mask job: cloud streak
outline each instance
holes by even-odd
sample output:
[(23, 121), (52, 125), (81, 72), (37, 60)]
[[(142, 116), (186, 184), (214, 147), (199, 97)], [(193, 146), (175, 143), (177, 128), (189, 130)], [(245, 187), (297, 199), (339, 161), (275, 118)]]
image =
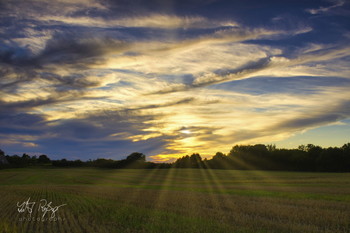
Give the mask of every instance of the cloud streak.
[(339, 1), (334, 1), (334, 4), (330, 6), (326, 7), (320, 7), (316, 9), (307, 9), (307, 13), (308, 11), (309, 13), (314, 15), (317, 14), (327, 13), (328, 12), (335, 8), (343, 6), (345, 3), (345, 1), (341, 0), (337, 0)]
[(48, 15), (36, 19), (42, 21), (46, 21), (53, 24), (58, 23), (62, 23), (70, 25), (89, 27), (114, 28), (122, 28), (126, 27), (131, 28), (148, 28), (171, 29), (197, 29), (206, 28), (233, 27), (238, 25), (234, 22), (220, 22), (213, 20), (209, 20), (203, 17), (197, 16), (190, 16), (180, 17), (175, 15), (157, 14), (150, 14), (152, 15), (117, 19), (107, 19), (100, 17), (95, 18), (87, 17), (72, 17), (52, 16)]

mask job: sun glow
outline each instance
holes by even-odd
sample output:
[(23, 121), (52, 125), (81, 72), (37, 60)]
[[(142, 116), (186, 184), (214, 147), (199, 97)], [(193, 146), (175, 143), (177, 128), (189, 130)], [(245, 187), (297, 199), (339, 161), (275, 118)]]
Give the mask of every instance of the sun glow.
[(184, 134), (190, 134), (193, 133), (189, 130), (181, 130), (180, 132)]

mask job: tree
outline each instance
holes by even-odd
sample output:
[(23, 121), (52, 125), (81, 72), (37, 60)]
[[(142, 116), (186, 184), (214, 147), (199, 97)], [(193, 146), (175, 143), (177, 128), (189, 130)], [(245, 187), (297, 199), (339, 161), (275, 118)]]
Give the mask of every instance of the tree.
[(202, 160), (201, 156), (197, 153), (195, 153), (191, 155), (190, 158), (190, 167), (193, 168), (198, 168), (202, 167)]
[(342, 148), (343, 151), (349, 153), (350, 151), (350, 143), (347, 143), (343, 145)]
[(36, 164), (38, 161), (38, 159), (36, 155), (35, 155), (31, 157), (31, 162), (32, 164)]
[(310, 159), (313, 160), (317, 160), (318, 156), (319, 157), (323, 150), (322, 147), (313, 145), (314, 144), (308, 144), (307, 147), (307, 152), (309, 156)]
[(176, 166), (174, 167), (183, 168), (188, 168), (192, 165), (191, 164), (190, 156), (187, 155), (182, 157), (178, 159), (177, 159), (174, 165)]
[(136, 152), (131, 153), (129, 156), (127, 156), (126, 160), (130, 162), (136, 162), (134, 161), (145, 162), (146, 160), (146, 156), (142, 153)]
[(40, 155), (38, 159), (38, 163), (43, 163), (41, 164), (49, 163), (52, 161), (46, 156), (48, 155), (43, 155), (45, 154), (41, 155)]
[(299, 150), (307, 152), (307, 148), (306, 145), (300, 145), (298, 146), (298, 150)]
[(0, 149), (0, 165), (3, 164), (8, 164), (8, 162), (5, 156), (5, 152)]
[(22, 159), (24, 163), (29, 164), (31, 162), (31, 158), (28, 154), (24, 153), (22, 156)]
[(271, 152), (276, 151), (276, 145), (274, 144), (268, 144), (266, 147), (269, 152)]
[(221, 152), (217, 152), (212, 158), (212, 159), (217, 160), (221, 160), (227, 157), (226, 156), (225, 154)]
[(15, 167), (21, 167), (25, 166), (25, 164), (23, 160), (20, 156), (16, 155), (8, 156), (7, 154), (6, 158), (9, 163), (10, 164), (14, 166)]
[(205, 163), (208, 164), (207, 167), (212, 168), (219, 168), (217, 169), (225, 168), (230, 165), (228, 163), (230, 162), (228, 158), (225, 154), (221, 152), (217, 152), (210, 160)]

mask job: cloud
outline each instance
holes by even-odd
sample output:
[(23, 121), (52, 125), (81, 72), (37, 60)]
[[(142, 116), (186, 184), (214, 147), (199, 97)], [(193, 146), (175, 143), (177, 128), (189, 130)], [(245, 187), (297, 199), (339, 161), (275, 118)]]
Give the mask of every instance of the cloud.
[[(196, 15), (187, 15), (181, 16), (168, 12), (147, 11), (149, 12), (139, 11), (130, 11), (130, 9), (123, 9), (122, 3), (109, 2), (105, 1), (103, 2), (91, 0), (75, 1), (71, 2), (67, 1), (45, 1), (32, 0), (28, 1), (15, 3), (9, 1), (3, 4), (3, 11), (7, 12), (9, 17), (20, 18), (28, 20), (35, 20), (37, 24), (44, 26), (68, 25), (71, 26), (103, 28), (146, 28), (169, 29), (203, 29), (225, 27), (234, 27), (238, 25), (232, 20), (227, 20), (209, 19), (205, 17)], [(134, 9), (137, 4), (137, 2), (133, 4)], [(145, 5), (150, 5), (148, 1)]]
[[(2, 7), (3, 11), (7, 11), (9, 13), (8, 16), (14, 17), (22, 19), (31, 19), (35, 18), (39, 15), (47, 14), (48, 15), (69, 15), (79, 13), (87, 13), (94, 10), (105, 12), (107, 10), (106, 6), (99, 1), (91, 0), (79, 0), (75, 1), (57, 0), (52, 1), (48, 0), (29, 0), (27, 1), (6, 1), (2, 2)], [(41, 11), (45, 8), (45, 12)]]
[(29, 148), (35, 148), (39, 146), (38, 144), (29, 141), (32, 140), (37, 140), (30, 135), (22, 135), (14, 134), (16, 135), (6, 134), (0, 134), (0, 138), (2, 142), (2, 146), (13, 146), (19, 148), (17, 149), (22, 149), (26, 150)]
[(174, 29), (181, 28), (185, 29), (192, 28), (190, 29), (199, 28), (197, 29), (204, 28), (233, 27), (238, 25), (234, 22), (230, 21), (219, 22), (221, 21), (207, 19), (203, 17), (197, 16), (186, 16), (182, 17), (174, 15), (160, 14), (153, 14), (149, 15), (143, 16), (138, 16), (116, 19), (111, 18), (107, 19), (100, 17), (72, 17), (58, 16), (46, 15), (36, 19), (47, 22), (56, 23), (62, 23), (70, 25), (83, 26), (90, 27), (113, 28), (119, 28), (123, 27), (132, 28), (149, 28), (170, 29)]
[(32, 129), (39, 126), (42, 126), (42, 124), (45, 120), (45, 116), (37, 114), (19, 113), (8, 111), (9, 112), (2, 111), (2, 114), (0, 114), (0, 120), (2, 127), (15, 128), (13, 129), (20, 128), (32, 128)]
[(30, 51), (23, 48), (19, 45), (11, 47), (1, 53), (0, 54), (0, 62), (17, 66), (28, 66), (40, 68), (45, 65), (56, 64), (72, 64), (77, 65), (81, 64), (84, 65), (97, 62), (92, 58), (97, 57), (102, 60), (101, 56), (107, 54), (111, 51), (115, 53), (124, 51), (131, 45), (119, 40), (106, 38), (92, 37), (91, 36), (85, 37), (82, 35), (73, 34), (67, 33), (69, 34), (57, 34), (45, 42), (45, 45), (41, 51), (33, 55)]
[[(60, 147), (68, 148), (72, 149), (71, 153), (78, 153), (80, 147), (84, 147), (91, 148), (91, 153), (86, 154), (90, 156), (85, 159), (97, 156), (96, 152), (103, 151), (113, 158), (120, 159), (125, 156), (126, 151), (132, 152), (133, 148), (142, 148), (144, 153), (151, 152), (156, 153), (164, 147), (172, 136), (159, 134), (155, 137), (148, 138), (139, 142), (131, 139), (132, 136), (150, 134), (143, 129), (153, 126), (149, 122), (162, 116), (158, 114), (143, 113), (139, 110), (123, 109), (120, 110), (101, 110), (80, 115), (79, 118), (63, 119), (53, 121), (49, 121), (43, 116), (36, 114), (25, 114), (21, 113), (9, 115), (7, 114), (0, 118), (1, 125), (7, 126), (1, 130), (8, 133), (0, 135), (2, 139), (3, 145), (11, 146), (36, 147), (42, 151), (49, 149), (56, 151), (55, 155), (60, 152)], [(108, 153), (102, 145), (109, 145), (109, 147), (114, 144), (114, 147)], [(179, 103), (169, 103), (168, 106), (173, 106), (177, 104), (181, 104), (181, 100)], [(156, 107), (149, 105), (146, 109)], [(119, 154), (111, 154), (119, 151)]]
[[(158, 134), (154, 137), (148, 137), (141, 140), (133, 140), (133, 137), (152, 134), (152, 131), (145, 131), (145, 129), (153, 127), (153, 122), (162, 117), (160, 114), (153, 114), (150, 112), (146, 112), (139, 110), (122, 109), (118, 110), (104, 110), (89, 112), (74, 119), (66, 120), (61, 119), (52, 123), (48, 129), (52, 136), (39, 139), (37, 144), (50, 145), (55, 148), (62, 143), (69, 142), (73, 150), (72, 153), (76, 153), (77, 149), (73, 149), (75, 144), (78, 148), (82, 146), (91, 148), (90, 156), (96, 156), (98, 151), (102, 151), (114, 159), (121, 159), (126, 155), (136, 150), (146, 153), (158, 153), (165, 150), (167, 142), (171, 137), (170, 135)], [(106, 151), (103, 145), (108, 145), (111, 151)]]
[[(165, 94), (173, 92), (184, 91), (194, 88), (209, 86), (215, 84), (232, 81), (267, 75), (280, 76), (289, 76), (287, 75), (297, 76), (296, 70), (302, 71), (298, 75), (306, 75), (315, 74), (315, 71), (311, 72), (314, 66), (309, 63), (319, 63), (326, 61), (329, 63), (329, 61), (345, 57), (350, 55), (350, 49), (346, 46), (326, 47), (320, 46), (320, 48), (310, 51), (308, 48), (306, 51), (302, 50), (295, 54), (293, 58), (287, 58), (277, 54), (278, 51), (275, 52), (277, 56), (273, 56), (266, 54), (265, 49), (260, 47), (260, 50), (262, 58), (251, 60), (234, 69), (222, 69), (217, 71), (213, 70), (197, 77), (190, 83), (184, 83), (174, 84), (151, 94)], [(334, 73), (338, 72), (336, 76), (340, 75), (346, 77), (348, 72), (345, 68), (344, 75), (339, 74), (339, 70)], [(321, 75), (318, 71), (316, 75)], [(255, 57), (250, 57), (248, 58), (252, 59)], [(324, 69), (328, 69), (325, 66)], [(332, 74), (329, 71), (328, 74)]]
[(3, 111), (16, 112), (25, 111), (29, 111), (37, 108), (44, 107), (51, 105), (82, 100), (87, 100), (91, 99), (96, 100), (104, 97), (88, 96), (81, 92), (73, 90), (74, 91), (55, 92), (45, 97), (38, 97), (34, 95), (33, 98), (29, 98), (29, 96), (23, 96), (25, 100), (10, 101), (6, 101), (0, 100), (0, 108)]
[(239, 68), (232, 70), (226, 70), (221, 72), (225, 74), (218, 74), (212, 73), (201, 76), (196, 78), (192, 83), (188, 84), (184, 84), (174, 85), (174, 86), (151, 94), (165, 94), (173, 92), (184, 91), (195, 88), (198, 88), (229, 81), (237, 80), (245, 78), (246, 76), (259, 70), (264, 68), (269, 65), (270, 58), (264, 58), (254, 62), (250, 62)]
[(322, 7), (322, 6), (316, 9), (317, 8), (311, 9), (310, 9), (305, 10), (311, 14), (315, 15), (316, 14), (321, 14), (326, 13), (334, 9), (335, 8), (337, 8), (343, 6), (345, 3), (345, 1), (341, 0), (337, 0), (335, 1), (331, 1), (333, 4), (334, 2), (334, 4), (328, 7)]
[(190, 97), (188, 98), (186, 98), (171, 102), (165, 103), (156, 104), (152, 104), (140, 106), (136, 106), (132, 108), (126, 109), (129, 110), (138, 110), (153, 109), (160, 108), (171, 107), (180, 105), (185, 104), (193, 104), (195, 101), (195, 99)]
[[(231, 135), (229, 135), (222, 139), (222, 143), (228, 143), (227, 137), (229, 138), (237, 143), (242, 143), (247, 144), (254, 143), (264, 143), (274, 141), (280, 141), (295, 135), (295, 134), (323, 126), (336, 124), (350, 117), (349, 111), (346, 109), (342, 109), (349, 106), (349, 102), (345, 102), (340, 104), (341, 108), (332, 109), (324, 111), (321, 111), (310, 114), (294, 112), (290, 112), (288, 119), (284, 119), (280, 116), (271, 116), (270, 119), (271, 124), (267, 123), (263, 128), (256, 129), (252, 128), (240, 130), (233, 131)], [(307, 110), (311, 112), (319, 110), (317, 109), (311, 108)], [(205, 138), (208, 140), (213, 140), (213, 138)], [(273, 123), (277, 121), (279, 123)]]

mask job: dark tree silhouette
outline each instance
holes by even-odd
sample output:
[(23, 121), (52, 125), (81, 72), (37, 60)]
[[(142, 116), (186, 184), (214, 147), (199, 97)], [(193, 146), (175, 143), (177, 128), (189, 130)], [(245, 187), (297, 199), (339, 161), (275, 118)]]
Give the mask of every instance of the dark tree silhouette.
[(38, 163), (44, 164), (49, 163), (52, 161), (47, 157), (49, 156), (42, 154), (44, 155), (40, 155), (38, 159)]
[(8, 163), (8, 161), (5, 156), (5, 152), (0, 149), (0, 165), (7, 165)]
[(129, 161), (135, 162), (136, 161), (145, 162), (146, 160), (146, 156), (142, 153), (136, 152), (131, 153), (129, 156), (127, 156), (126, 160)]
[(31, 163), (31, 158), (28, 154), (24, 153), (22, 156), (22, 160), (26, 163), (28, 164)]
[(193, 168), (199, 168), (203, 167), (202, 164), (202, 160), (201, 156), (197, 153), (195, 153), (191, 155), (190, 158), (190, 167)]

